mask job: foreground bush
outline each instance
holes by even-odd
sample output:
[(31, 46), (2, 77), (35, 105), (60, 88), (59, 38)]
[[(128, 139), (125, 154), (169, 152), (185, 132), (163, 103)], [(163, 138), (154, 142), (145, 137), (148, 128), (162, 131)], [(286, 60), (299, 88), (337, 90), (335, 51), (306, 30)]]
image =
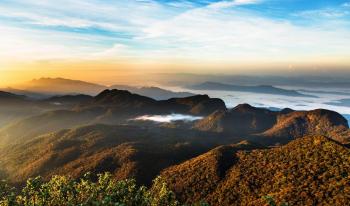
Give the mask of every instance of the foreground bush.
[(41, 177), (28, 180), (26, 185), (20, 192), (16, 192), (15, 188), (11, 188), (5, 181), (0, 182), (0, 206), (42, 206), (46, 205), (53, 206), (73, 206), (77, 205), (82, 206), (128, 206), (176, 206), (181, 204), (176, 199), (174, 193), (169, 190), (166, 183), (159, 177), (153, 181), (153, 185), (149, 188), (142, 186), (137, 186), (135, 180), (130, 180), (116, 181), (110, 173), (98, 174), (97, 181), (92, 181), (89, 173), (82, 178), (77, 181), (67, 176), (55, 176), (45, 183)]

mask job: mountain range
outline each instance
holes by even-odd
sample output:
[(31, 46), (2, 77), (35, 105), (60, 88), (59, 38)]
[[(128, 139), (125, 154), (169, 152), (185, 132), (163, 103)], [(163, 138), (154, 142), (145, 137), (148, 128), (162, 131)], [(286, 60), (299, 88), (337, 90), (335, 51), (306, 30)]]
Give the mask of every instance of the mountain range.
[[(107, 171), (111, 172), (116, 179), (135, 178), (139, 184), (150, 185), (153, 179), (159, 175), (163, 178), (181, 201), (192, 203), (204, 200), (212, 205), (264, 205), (264, 198), (272, 198), (279, 204), (287, 203), (293, 205), (346, 204), (349, 200), (347, 194), (349, 190), (348, 181), (350, 168), (348, 159), (350, 155), (349, 149), (350, 133), (348, 122), (343, 116), (333, 111), (321, 109), (306, 111), (295, 111), (291, 109), (273, 110), (254, 107), (248, 104), (240, 104), (233, 108), (227, 108), (223, 100), (202, 95), (159, 100), (133, 93), (126, 90), (106, 89), (93, 96), (85, 95), (63, 95), (40, 99), (35, 99), (6, 92), (0, 93), (0, 110), (12, 107), (13, 111), (26, 106), (39, 109), (29, 114), (18, 115), (15, 119), (8, 118), (0, 127), (0, 177), (5, 178), (15, 185), (22, 185), (29, 177), (42, 176), (45, 180), (56, 174), (67, 175), (78, 178), (89, 171), (95, 174)], [(167, 115), (170, 114), (195, 115), (200, 120), (163, 123), (131, 120), (144, 115)]]
[(276, 87), (269, 85), (248, 86), (236, 85), (227, 84), (214, 82), (203, 82), (205, 83), (195, 84), (197, 85), (188, 86), (188, 88), (195, 90), (207, 90), (228, 91), (246, 92), (255, 93), (267, 94), (280, 95), (287, 96), (300, 97), (314, 97), (314, 96), (301, 93), (295, 90), (289, 90)]
[(83, 81), (60, 78), (39, 78), (20, 84), (15, 85), (11, 87), (0, 89), (3, 91), (27, 96), (28, 97), (36, 99), (43, 99), (54, 96), (85, 94), (86, 95), (96, 95), (102, 91), (108, 89), (112, 89), (127, 90), (133, 93), (152, 98), (159, 100), (165, 100), (170, 98), (179, 97), (186, 97), (196, 95), (188, 92), (175, 92), (157, 87), (152, 86), (150, 87), (141, 87), (121, 85), (117, 85), (107, 86)]
[[(174, 98), (158, 101), (151, 98), (142, 96), (123, 90), (105, 90), (93, 98), (85, 97), (86, 101), (75, 104), (74, 108), (68, 109), (53, 110), (19, 120), (0, 129), (0, 136), (4, 136), (0, 139), (0, 143), (7, 143), (24, 139), (30, 136), (43, 134), (49, 132), (53, 132), (57, 130), (87, 124), (98, 124), (96, 123), (112, 124), (125, 123), (136, 117), (147, 114), (168, 114), (175, 113), (201, 115), (207, 115), (217, 110), (226, 109), (225, 103), (220, 99), (211, 98), (206, 95), (199, 95), (183, 98)], [(82, 96), (78, 96), (80, 101)], [(68, 98), (71, 99), (70, 95)]]

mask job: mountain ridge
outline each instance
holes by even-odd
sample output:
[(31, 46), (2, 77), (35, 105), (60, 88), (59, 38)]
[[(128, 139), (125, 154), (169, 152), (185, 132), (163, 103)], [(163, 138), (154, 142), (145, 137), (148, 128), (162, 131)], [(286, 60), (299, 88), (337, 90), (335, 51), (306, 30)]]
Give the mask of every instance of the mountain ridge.
[(203, 83), (190, 86), (189, 87), (190, 89), (199, 90), (213, 90), (230, 91), (247, 92), (256, 93), (269, 94), (280, 95), (296, 97), (315, 97), (315, 96), (304, 94), (299, 92), (295, 90), (282, 89), (282, 88), (275, 87), (271, 85), (264, 85), (250, 86), (234, 85), (215, 82), (205, 82)]
[(85, 94), (94, 96), (98, 94), (102, 91), (108, 89), (128, 90), (129, 91), (140, 95), (149, 97), (158, 100), (164, 100), (169, 99), (173, 97), (181, 98), (196, 95), (189, 92), (176, 92), (169, 90), (164, 89), (154, 86), (146, 86), (140, 87), (134, 86), (120, 85), (116, 85), (108, 86), (89, 82), (85, 81), (62, 78), (60, 77), (54, 78), (42, 77), (44, 78), (34, 79), (25, 83), (14, 85), (12, 87), (4, 88), (0, 89), (1, 90), (24, 95), (36, 99), (42, 99), (54, 96)]
[(284, 144), (292, 140), (302, 136), (314, 134), (319, 135), (327, 135), (344, 144), (349, 144), (350, 140), (349, 136), (350, 132), (348, 122), (341, 114), (329, 110), (319, 109), (308, 111), (296, 111), (289, 109), (284, 109), (280, 111), (271, 111), (267, 109), (253, 107), (248, 104), (241, 104), (229, 110), (220, 110), (213, 113), (195, 123), (193, 128), (202, 131), (208, 131), (220, 133), (227, 136), (232, 135), (246, 135), (257, 141), (267, 144), (276, 143), (280, 143)]

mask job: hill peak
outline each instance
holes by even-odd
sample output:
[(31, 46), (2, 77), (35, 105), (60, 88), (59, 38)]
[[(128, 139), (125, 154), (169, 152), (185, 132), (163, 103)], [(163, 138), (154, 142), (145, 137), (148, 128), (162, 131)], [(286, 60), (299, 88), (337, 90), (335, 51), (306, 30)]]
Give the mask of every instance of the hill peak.
[(143, 96), (136, 94), (134, 94), (126, 90), (111, 89), (106, 89), (94, 97), (94, 103), (105, 104), (119, 104), (117, 105), (130, 103), (131, 104), (143, 104), (154, 103), (157, 101), (153, 99)]
[(255, 110), (259, 108), (254, 107), (249, 104), (245, 103), (241, 104), (238, 104), (235, 108), (234, 106), (233, 110)]

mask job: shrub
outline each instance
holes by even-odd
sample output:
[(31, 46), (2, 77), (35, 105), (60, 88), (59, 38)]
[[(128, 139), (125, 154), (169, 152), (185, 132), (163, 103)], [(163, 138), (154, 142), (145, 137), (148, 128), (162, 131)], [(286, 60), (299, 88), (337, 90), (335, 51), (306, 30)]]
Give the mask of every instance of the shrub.
[[(46, 182), (40, 177), (29, 179), (23, 189), (16, 193), (14, 188), (10, 187), (5, 181), (0, 181), (0, 206), (73, 206), (77, 205), (82, 206), (179, 206), (180, 204), (176, 199), (175, 194), (169, 190), (167, 185), (161, 177), (157, 177), (150, 188), (143, 186), (138, 186), (135, 180), (126, 180), (116, 181), (110, 173), (105, 173), (97, 175), (97, 180), (93, 181), (90, 174), (88, 173), (80, 179), (76, 180), (66, 176), (53, 176), (50, 180)], [(205, 206), (205, 204), (199, 203), (199, 206)]]

